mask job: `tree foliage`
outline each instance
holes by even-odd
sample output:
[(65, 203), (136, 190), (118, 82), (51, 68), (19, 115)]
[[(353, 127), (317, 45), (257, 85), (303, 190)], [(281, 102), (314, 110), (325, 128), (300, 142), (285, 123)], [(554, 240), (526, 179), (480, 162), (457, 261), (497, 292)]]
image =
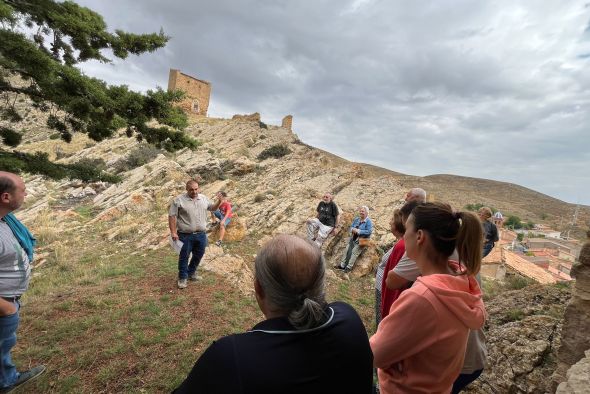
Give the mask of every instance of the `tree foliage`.
[(286, 155), (291, 153), (291, 151), (286, 145), (282, 144), (277, 144), (263, 150), (257, 157), (260, 161), (268, 158), (280, 158)]
[[(480, 202), (478, 203), (469, 204), (465, 205), (465, 209), (469, 210), (470, 211), (478, 211), (478, 210), (486, 205)], [(498, 210), (493, 207), (488, 207), (491, 209), (492, 213), (496, 213), (497, 211)]]
[(522, 222), (520, 218), (517, 216), (512, 215), (508, 217), (508, 218), (504, 223), (504, 227), (508, 228), (519, 229), (533, 229), (535, 225), (531, 220), (527, 220), (527, 222), (526, 223)]
[(0, 150), (0, 166), (3, 170), (15, 173), (25, 172), (42, 174), (52, 179), (58, 180), (66, 178), (73, 179), (79, 179), (86, 182), (93, 181), (101, 181), (115, 183), (122, 181), (120, 177), (106, 172), (94, 162), (86, 160), (70, 164), (59, 164), (49, 161), (47, 153), (39, 152), (32, 154), (17, 152), (11, 153)]
[[(71, 1), (59, 2), (52, 0), (3, 0), (0, 5), (0, 117), (12, 123), (20, 122), (24, 118), (15, 106), (17, 95), (26, 95), (32, 100), (34, 107), (48, 114), (46, 126), (59, 132), (62, 139), (69, 142), (75, 132), (85, 133), (91, 138), (98, 141), (111, 137), (118, 128), (125, 128), (129, 137), (133, 136), (161, 148), (172, 151), (185, 147), (196, 147), (196, 141), (180, 131), (188, 125), (186, 115), (174, 103), (182, 98), (182, 92), (167, 92), (159, 88), (144, 94), (132, 91), (126, 85), (110, 86), (98, 79), (86, 76), (75, 65), (90, 60), (110, 62), (104, 53), (110, 51), (116, 57), (124, 59), (130, 54), (136, 55), (157, 50), (165, 45), (169, 39), (163, 32), (147, 34), (134, 34), (117, 30), (111, 33), (100, 15)], [(0, 136), (7, 145), (15, 146), (20, 142), (19, 133), (5, 126), (0, 131)], [(150, 120), (156, 120), (161, 126), (154, 126)]]

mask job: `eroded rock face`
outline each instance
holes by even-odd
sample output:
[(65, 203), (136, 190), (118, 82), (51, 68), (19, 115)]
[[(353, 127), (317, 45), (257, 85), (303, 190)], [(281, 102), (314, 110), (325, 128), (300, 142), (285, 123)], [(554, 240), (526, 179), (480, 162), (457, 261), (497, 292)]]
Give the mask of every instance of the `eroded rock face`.
[(586, 393), (590, 391), (590, 350), (585, 352), (585, 357), (572, 366), (568, 371), (566, 375), (567, 381), (563, 382), (557, 387), (556, 394), (571, 394)]
[(489, 315), (485, 330), (488, 353), (487, 367), (481, 377), (469, 386), (467, 393), (547, 393), (550, 389), (550, 383), (548, 379), (555, 367), (556, 350), (559, 346), (559, 342), (563, 309), (570, 297), (570, 290), (566, 287), (534, 285), (520, 290), (510, 291), (499, 295), (486, 305)]
[[(247, 229), (245, 221), (241, 218), (237, 217), (234, 217), (226, 228), (226, 231), (224, 239), (225, 242), (236, 242), (240, 241), (244, 239), (247, 233)], [(216, 226), (210, 235), (210, 239), (215, 240), (219, 239), (219, 226)]]
[[(576, 279), (574, 295), (565, 312), (561, 346), (558, 355), (558, 366), (552, 378), (554, 388), (560, 383), (566, 381), (566, 371), (573, 365), (584, 357), (584, 352), (590, 349), (590, 337), (589, 333), (590, 321), (590, 240), (588, 240), (582, 248), (579, 259), (579, 263), (575, 264), (572, 270), (572, 276)], [(587, 386), (590, 387), (590, 381)], [(588, 235), (590, 238), (590, 231)]]

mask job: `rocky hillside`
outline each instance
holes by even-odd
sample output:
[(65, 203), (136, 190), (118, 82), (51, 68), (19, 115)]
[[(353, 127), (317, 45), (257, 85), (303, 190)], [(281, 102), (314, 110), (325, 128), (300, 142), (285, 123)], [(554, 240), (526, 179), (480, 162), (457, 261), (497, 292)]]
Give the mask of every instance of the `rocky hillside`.
[[(195, 151), (183, 150), (173, 154), (156, 151), (124, 136), (98, 143), (77, 135), (71, 144), (61, 142), (40, 126), (31, 138), (25, 141), (19, 149), (28, 152), (44, 151), (61, 163), (91, 160), (122, 177), (122, 183), (114, 184), (48, 180), (38, 176), (25, 176), (29, 195), (25, 207), (18, 214), (40, 239), (40, 245), (35, 276), (44, 276), (44, 266), (67, 270), (72, 263), (83, 266), (91, 249), (101, 252), (101, 259), (116, 260), (125, 255), (138, 256), (167, 247), (167, 206), (173, 197), (183, 192), (188, 177), (199, 178), (203, 193), (211, 197), (218, 190), (226, 191), (234, 205), (237, 217), (229, 228), (224, 247), (209, 246), (202, 268), (215, 274), (247, 296), (251, 290), (251, 263), (260, 244), (277, 232), (304, 234), (304, 221), (312, 215), (323, 192), (331, 190), (344, 213), (345, 223), (350, 223), (360, 205), (369, 205), (375, 225), (373, 244), (358, 262), (351, 276), (353, 281), (359, 281), (368, 295), (372, 291), (371, 272), (381, 252), (394, 240), (387, 227), (393, 208), (400, 205), (408, 188), (422, 186), (436, 198), (460, 208), (468, 203), (483, 202), (504, 211), (535, 220), (545, 212), (556, 217), (570, 215), (573, 206), (521, 187), (499, 182), (442, 175), (421, 178), (408, 176), (367, 165), (353, 163), (302, 143), (295, 134), (283, 128), (264, 125), (247, 118), (232, 120), (205, 118), (196, 120), (187, 131), (202, 143)], [(554, 353), (558, 343), (563, 308), (569, 297), (569, 288), (537, 286), (504, 294), (489, 301), (488, 339), (490, 347), (490, 366), (473, 390), (477, 392), (543, 392), (547, 389), (543, 377), (555, 368)], [(328, 239), (324, 251), (329, 264), (336, 263), (345, 248), (346, 236), (342, 233)], [(346, 279), (329, 270), (329, 286), (341, 290), (348, 285)], [(372, 306), (363, 301), (368, 312), (361, 314), (370, 331)], [(258, 158), (267, 150), (286, 153), (280, 157)], [(174, 282), (174, 274), (162, 281)], [(217, 234), (210, 234), (213, 242)]]
[[(120, 172), (124, 182), (117, 184), (78, 185), (74, 182), (51, 182), (36, 178), (29, 180), (29, 187), (36, 196), (31, 213), (55, 206), (66, 208), (88, 194), (93, 200), (85, 200), (96, 215), (96, 220), (114, 220), (113, 228), (121, 228), (117, 222), (147, 211), (161, 214), (160, 222), (150, 224), (151, 229), (143, 238), (143, 245), (155, 246), (160, 244), (165, 234), (165, 207), (172, 197), (182, 192), (184, 183), (190, 176), (200, 179), (204, 194), (210, 195), (223, 188), (229, 195), (239, 216), (240, 238), (259, 239), (278, 232), (303, 233), (303, 222), (312, 215), (320, 196), (326, 190), (331, 190), (349, 223), (359, 205), (368, 205), (376, 225), (375, 246), (384, 247), (393, 240), (387, 229), (393, 208), (399, 205), (407, 189), (416, 186), (424, 187), (436, 200), (447, 201), (459, 209), (468, 203), (483, 202), (503, 211), (538, 221), (544, 213), (548, 219), (571, 216), (571, 205), (519, 186), (493, 181), (444, 175), (413, 177), (362, 164), (353, 163), (302, 143), (294, 133), (276, 126), (263, 127), (259, 122), (246, 117), (234, 120), (201, 118), (186, 131), (203, 143), (196, 151), (185, 150), (172, 154), (156, 154), (132, 139), (121, 137), (97, 143), (78, 135), (70, 145), (53, 138), (39, 125), (34, 126), (36, 131), (19, 149), (27, 152), (44, 151), (59, 162), (70, 163), (85, 159), (102, 160), (108, 172)], [(278, 145), (286, 146), (291, 153), (279, 158), (257, 159), (260, 152)], [(326, 249), (327, 257), (333, 261), (343, 248), (344, 243), (340, 234), (329, 242)], [(375, 260), (376, 253), (368, 253), (357, 272), (362, 275), (370, 270), (369, 260)], [(582, 222), (590, 211), (584, 209), (580, 217)]]

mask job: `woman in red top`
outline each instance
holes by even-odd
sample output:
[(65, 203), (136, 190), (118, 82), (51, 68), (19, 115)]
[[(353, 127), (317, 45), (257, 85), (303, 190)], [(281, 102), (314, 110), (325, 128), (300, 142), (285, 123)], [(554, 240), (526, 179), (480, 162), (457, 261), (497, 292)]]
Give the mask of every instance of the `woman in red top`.
[(217, 219), (219, 226), (219, 238), (215, 245), (221, 246), (225, 233), (226, 226), (229, 224), (233, 215), (232, 211), (232, 207), (230, 203), (227, 198), (227, 193), (223, 191), (219, 191), (216, 195), (222, 203), (219, 206), (218, 210), (211, 213), (214, 220)]
[(390, 223), (392, 232), (398, 239), (401, 238), (394, 247), (387, 264), (383, 275), (382, 282), (381, 313), (381, 319), (384, 319), (389, 313), (391, 306), (404, 290), (410, 286), (400, 289), (389, 289), (386, 284), (386, 281), (389, 271), (393, 270), (405, 253), (405, 243), (403, 237), (405, 230), (405, 223), (413, 209), (419, 204), (417, 201), (411, 201), (404, 204), (401, 209), (394, 211), (394, 215)]

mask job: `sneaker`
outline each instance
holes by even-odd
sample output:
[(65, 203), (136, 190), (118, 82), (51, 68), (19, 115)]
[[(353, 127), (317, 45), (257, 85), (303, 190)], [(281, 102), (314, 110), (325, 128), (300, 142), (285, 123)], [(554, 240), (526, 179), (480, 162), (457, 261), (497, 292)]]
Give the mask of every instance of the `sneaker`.
[(338, 270), (345, 270), (345, 268), (339, 265), (335, 265), (334, 268)]
[(14, 390), (15, 388), (33, 380), (42, 374), (46, 369), (45, 365), (40, 365), (19, 374), (19, 376), (13, 385), (2, 389), (0, 389), (0, 393), (8, 393)]
[(196, 274), (198, 273), (195, 272), (189, 275), (189, 280), (192, 281), (197, 281), (202, 280), (202, 277)]
[(183, 289), (187, 287), (187, 279), (179, 279), (177, 283), (179, 289)]
[(220, 247), (222, 245), (222, 241), (220, 240), (219, 240), (215, 242), (215, 245)]

